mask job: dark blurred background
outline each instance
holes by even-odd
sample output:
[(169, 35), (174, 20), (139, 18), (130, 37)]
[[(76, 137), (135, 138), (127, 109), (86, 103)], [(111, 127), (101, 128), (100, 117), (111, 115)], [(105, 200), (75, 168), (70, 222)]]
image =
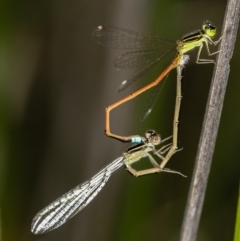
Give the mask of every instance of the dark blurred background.
[[(123, 51), (103, 48), (94, 42), (91, 35), (93, 29), (101, 24), (121, 27), (149, 35), (156, 35), (175, 40), (192, 31), (201, 28), (203, 20), (211, 20), (218, 28), (217, 40), (220, 35), (227, 1), (186, 1), (127, 0), (115, 1), (106, 0), (98, 1), (81, 0), (55, 1), (29, 1), (3, 0), (0, 4), (1, 13), (0, 56), (0, 198), (0, 241), (109, 241), (178, 240), (192, 174), (213, 69), (213, 65), (195, 65), (196, 51), (191, 51), (191, 61), (185, 72), (183, 96), (179, 135), (179, 147), (183, 147), (182, 151), (173, 156), (167, 167), (180, 171), (189, 177), (185, 179), (177, 175), (165, 173), (138, 178), (134, 178), (122, 168), (116, 172), (96, 198), (80, 213), (60, 228), (43, 235), (35, 236), (30, 231), (31, 220), (37, 212), (58, 197), (78, 184), (90, 178), (106, 165), (122, 154), (128, 145), (106, 137), (104, 133), (104, 113), (105, 107), (151, 81), (166, 67), (173, 56), (168, 57), (125, 92), (117, 95), (116, 90), (123, 79), (130, 76), (135, 70), (118, 70), (113, 67), (113, 59)], [(240, 52), (238, 39), (231, 65), (231, 69), (213, 161), (197, 241), (210, 241), (214, 240), (229, 241), (233, 238), (239, 180), (240, 160), (240, 103), (239, 99), (240, 77), (238, 60)], [(155, 129), (164, 138), (171, 135), (174, 104), (176, 70), (169, 77), (150, 117), (144, 122), (140, 122), (141, 114), (151, 91), (112, 112), (112, 131), (118, 134), (127, 135), (136, 134), (143, 135), (148, 128)]]

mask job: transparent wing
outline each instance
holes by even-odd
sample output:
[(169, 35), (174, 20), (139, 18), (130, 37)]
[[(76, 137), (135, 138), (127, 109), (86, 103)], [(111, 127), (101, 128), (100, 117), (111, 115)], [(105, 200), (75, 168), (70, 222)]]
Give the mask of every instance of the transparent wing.
[(158, 49), (150, 50), (143, 50), (139, 51), (127, 52), (123, 54), (118, 56), (114, 61), (114, 65), (115, 67), (120, 69), (133, 68), (143, 65), (146, 65), (151, 63), (157, 60), (159, 60), (169, 52), (174, 49), (172, 48), (164, 48), (166, 49), (156, 50)]
[(124, 80), (120, 85), (117, 90), (118, 93), (124, 90), (133, 83), (137, 80), (153, 67), (155, 65), (166, 55), (173, 50), (171, 49), (169, 49), (168, 52), (166, 52), (157, 58), (153, 59), (148, 64), (148, 65), (133, 75), (129, 78)]
[(94, 29), (92, 35), (94, 40), (99, 44), (108, 47), (122, 49), (146, 49), (161, 48), (165, 45), (170, 46), (176, 46), (175, 41), (171, 41), (169, 40), (154, 36), (146, 36), (142, 34), (132, 31), (116, 27), (108, 26), (98, 26), (98, 27)]
[(168, 76), (166, 76), (163, 81), (156, 86), (151, 93), (150, 98), (149, 97), (148, 101), (145, 106), (144, 109), (142, 116), (141, 121), (144, 121), (148, 116), (151, 112), (154, 106), (161, 91), (163, 87)]
[(123, 157), (119, 157), (106, 167), (103, 169), (90, 180), (84, 183), (77, 186), (56, 200), (36, 214), (32, 222), (31, 231), (35, 234), (39, 234), (47, 232), (52, 230), (60, 226), (66, 222), (84, 208), (99, 192), (105, 184), (109, 178), (112, 173), (123, 165)]
[[(163, 39), (159, 37), (153, 36), (148, 36), (132, 31), (116, 27), (108, 26), (99, 26), (95, 29), (94, 29), (92, 34), (93, 38), (97, 43), (106, 47), (116, 48), (121, 49), (132, 49), (136, 51), (126, 52), (119, 56), (114, 60), (114, 67), (121, 69), (132, 68), (145, 65), (145, 67), (131, 76), (130, 78), (124, 80), (120, 85), (117, 90), (118, 93), (124, 90), (136, 81), (148, 71), (156, 64), (166, 55), (175, 49), (177, 45), (175, 41), (171, 41), (167, 39)], [(155, 102), (157, 98), (158, 94), (155, 94), (156, 97), (152, 97), (151, 100), (153, 103), (148, 102), (148, 106), (144, 114), (142, 119), (145, 119), (150, 113)]]
[(101, 45), (108, 47), (123, 49), (136, 49), (137, 51), (128, 52), (121, 55), (116, 58), (114, 62), (114, 66), (118, 68), (132, 68), (137, 67), (143, 65), (148, 65), (143, 69), (136, 73), (128, 79), (124, 80), (118, 88), (117, 92), (120, 92), (125, 89), (143, 75), (167, 54), (176, 48), (176, 42), (161, 38), (153, 36), (146, 36), (142, 34), (132, 31), (116, 27), (108, 26), (99, 26), (94, 29), (92, 35), (94, 40)]

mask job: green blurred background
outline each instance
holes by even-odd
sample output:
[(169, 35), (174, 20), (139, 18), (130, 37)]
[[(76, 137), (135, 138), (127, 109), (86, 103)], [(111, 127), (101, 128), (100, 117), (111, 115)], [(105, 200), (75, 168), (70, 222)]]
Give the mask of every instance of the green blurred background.
[[(178, 240), (192, 174), (213, 69), (212, 65), (195, 65), (196, 51), (191, 51), (191, 61), (185, 72), (183, 96), (179, 135), (179, 146), (184, 149), (175, 155), (167, 166), (188, 175), (186, 179), (176, 175), (165, 173), (138, 178), (134, 178), (122, 168), (115, 173), (101, 192), (82, 212), (61, 227), (49, 233), (38, 236), (31, 234), (30, 229), (31, 220), (37, 212), (58, 197), (78, 184), (90, 178), (102, 168), (120, 155), (129, 145), (104, 137), (104, 110), (106, 106), (152, 80), (169, 62), (173, 56), (168, 57), (124, 93), (117, 95), (116, 90), (121, 81), (132, 74), (134, 70), (117, 70), (113, 68), (113, 59), (123, 51), (106, 49), (98, 45), (92, 40), (91, 33), (94, 28), (101, 24), (116, 26), (151, 35), (156, 35), (175, 40), (192, 31), (201, 28), (203, 20), (211, 20), (218, 28), (218, 38), (220, 34), (227, 1), (190, 1), (130, 0), (112, 1), (108, 0), (28, 1), (3, 0), (0, 4), (1, 13), (0, 56), (0, 223), (0, 241), (109, 241)], [(239, 99), (240, 75), (237, 62), (240, 56), (239, 39), (235, 48), (216, 146), (197, 241), (210, 241), (215, 240), (228, 241), (233, 239), (240, 169), (240, 103)], [(163, 138), (168, 137), (171, 133), (175, 94), (175, 82), (176, 74), (174, 70), (164, 87), (153, 112), (145, 122), (140, 122), (141, 114), (150, 92), (145, 94), (112, 112), (112, 131), (117, 134), (128, 135), (135, 134), (144, 135), (145, 131), (150, 128), (160, 132)]]

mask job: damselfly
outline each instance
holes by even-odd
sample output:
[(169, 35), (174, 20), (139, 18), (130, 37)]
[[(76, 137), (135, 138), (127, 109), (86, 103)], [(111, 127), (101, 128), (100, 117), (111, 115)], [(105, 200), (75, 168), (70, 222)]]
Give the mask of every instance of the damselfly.
[[(195, 48), (198, 48), (196, 63), (201, 64), (216, 63), (211, 59), (201, 59), (200, 56), (204, 43), (205, 43), (208, 55), (213, 55), (218, 53), (219, 51), (211, 53), (209, 49), (209, 45), (216, 45), (220, 42), (221, 37), (216, 41), (211, 40), (216, 34), (217, 31), (215, 26), (209, 21), (203, 21), (202, 30), (196, 30), (176, 41), (172, 41), (152, 36), (146, 36), (133, 31), (115, 27), (107, 26), (98, 26), (92, 33), (94, 40), (101, 45), (108, 47), (122, 49), (133, 49), (134, 51), (127, 52), (117, 57), (114, 62), (115, 67), (120, 69), (137, 67), (145, 64), (145, 67), (135, 74), (122, 82), (118, 89), (119, 92), (125, 89), (138, 79), (165, 56), (174, 50), (176, 51), (176, 55), (169, 66), (151, 83), (139, 90), (111, 105), (106, 110), (106, 117), (105, 132), (107, 136), (123, 141), (125, 141), (124, 138), (115, 135), (110, 132), (108, 119), (110, 111), (123, 103), (132, 99), (143, 92), (159, 84), (170, 71), (178, 66), (180, 60), (182, 55)], [(154, 103), (155, 103), (155, 96), (143, 115), (143, 119), (145, 119), (151, 111)], [(156, 97), (158, 96), (158, 92), (156, 92)]]
[[(173, 136), (171, 136), (162, 140), (159, 134), (152, 130), (146, 132), (145, 137), (137, 136), (131, 136), (131, 142), (136, 144), (125, 151), (121, 157), (119, 157), (103, 169), (90, 180), (77, 186), (53, 202), (36, 214), (32, 222), (31, 231), (35, 234), (41, 234), (52, 230), (62, 225), (84, 208), (98, 193), (103, 187), (108, 180), (111, 174), (123, 165), (125, 165), (126, 169), (134, 176), (138, 176), (162, 172), (175, 173), (184, 176), (182, 173), (164, 167), (175, 152), (177, 152), (178, 122), (181, 99), (181, 86), (182, 72), (184, 65), (188, 62), (189, 56), (183, 55), (177, 67), (177, 89), (175, 110), (173, 128)], [(146, 157), (148, 158), (153, 167), (148, 169), (141, 170), (137, 170), (132, 167), (132, 165)], [(161, 144), (170, 139), (171, 137), (174, 142), (163, 146), (157, 151), (154, 146)], [(160, 165), (150, 153), (158, 157), (161, 161)]]

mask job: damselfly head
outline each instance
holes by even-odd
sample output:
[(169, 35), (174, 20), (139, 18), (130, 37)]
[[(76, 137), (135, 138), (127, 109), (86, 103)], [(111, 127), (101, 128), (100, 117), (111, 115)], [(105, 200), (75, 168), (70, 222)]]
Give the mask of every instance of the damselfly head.
[(205, 33), (210, 37), (211, 37), (215, 36), (217, 32), (216, 27), (209, 21), (207, 20), (203, 22), (202, 28)]
[(153, 130), (148, 130), (145, 134), (146, 137), (148, 141), (154, 145), (157, 145), (161, 143), (161, 138), (159, 134), (158, 134)]

